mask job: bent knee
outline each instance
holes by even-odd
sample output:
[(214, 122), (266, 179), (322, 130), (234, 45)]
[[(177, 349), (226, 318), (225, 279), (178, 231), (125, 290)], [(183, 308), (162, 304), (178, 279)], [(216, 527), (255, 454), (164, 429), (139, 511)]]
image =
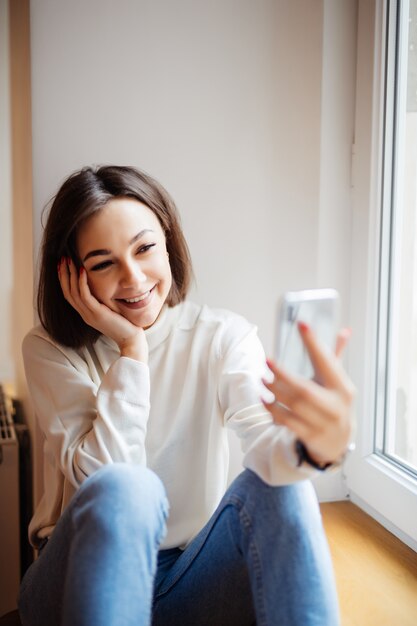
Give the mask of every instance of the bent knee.
[(126, 540), (133, 537), (140, 538), (151, 545), (158, 544), (166, 533), (166, 521), (168, 514), (168, 503), (162, 483), (158, 476), (148, 468), (132, 464), (116, 463), (104, 466), (87, 479), (78, 492), (72, 511), (72, 519), (75, 527), (94, 534), (96, 540), (108, 545), (125, 545)]
[(316, 522), (321, 524), (317, 497), (311, 481), (305, 480), (291, 484), (276, 486), (267, 484), (256, 474), (250, 470), (244, 470), (231, 485), (230, 494), (245, 502), (245, 506), (250, 508), (256, 515), (272, 515), (275, 520), (281, 519), (296, 526), (303, 524), (308, 520), (309, 524)]
[(127, 463), (112, 463), (104, 466), (98, 470), (84, 482), (80, 489), (79, 497), (94, 500), (97, 504), (102, 503), (109, 513), (113, 510), (124, 510), (126, 514), (130, 510), (136, 513), (146, 510), (148, 514), (161, 511), (165, 518), (168, 512), (168, 503), (164, 487), (161, 480), (153, 471), (146, 467)]

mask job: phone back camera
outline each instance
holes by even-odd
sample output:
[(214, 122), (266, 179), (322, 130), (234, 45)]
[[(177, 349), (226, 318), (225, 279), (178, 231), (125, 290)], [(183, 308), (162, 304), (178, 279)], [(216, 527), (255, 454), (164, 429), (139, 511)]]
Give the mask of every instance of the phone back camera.
[(287, 321), (291, 323), (293, 323), (296, 319), (296, 309), (295, 307), (290, 305), (287, 309)]

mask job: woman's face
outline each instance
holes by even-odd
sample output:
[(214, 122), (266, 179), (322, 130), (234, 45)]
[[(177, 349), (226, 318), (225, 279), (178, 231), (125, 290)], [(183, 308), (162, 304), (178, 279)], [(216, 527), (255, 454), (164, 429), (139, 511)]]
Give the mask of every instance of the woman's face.
[(90, 290), (97, 299), (114, 311), (119, 313), (137, 326), (147, 328), (155, 322), (169, 293), (172, 280), (164, 233), (157, 217), (147, 206), (132, 198), (117, 198), (109, 201), (102, 209), (87, 220), (78, 233), (77, 242), (78, 253), (82, 264), (86, 270)]

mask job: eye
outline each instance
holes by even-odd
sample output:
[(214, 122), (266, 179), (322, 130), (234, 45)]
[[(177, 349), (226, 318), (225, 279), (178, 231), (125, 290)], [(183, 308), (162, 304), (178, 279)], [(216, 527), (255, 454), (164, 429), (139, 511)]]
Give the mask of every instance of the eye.
[(156, 245), (155, 243), (149, 243), (151, 244), (146, 244), (142, 246), (137, 250), (137, 254), (144, 253), (146, 252)]
[(100, 263), (91, 267), (90, 270), (91, 271), (99, 271), (105, 269), (111, 265), (113, 263), (110, 261), (104, 261)]

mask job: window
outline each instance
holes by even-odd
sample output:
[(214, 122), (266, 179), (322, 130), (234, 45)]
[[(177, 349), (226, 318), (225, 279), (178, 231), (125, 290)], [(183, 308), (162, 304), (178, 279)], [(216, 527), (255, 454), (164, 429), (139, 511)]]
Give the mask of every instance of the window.
[(353, 501), (361, 506), (409, 545), (417, 550), (417, 376), (417, 0), (359, 0), (356, 132), (354, 155), (353, 209), (352, 326), (357, 337), (352, 346), (352, 373), (359, 389), (358, 407), (357, 450), (346, 468), (346, 480)]
[(376, 451), (412, 475), (417, 476), (417, 0), (410, 0), (391, 4), (388, 8), (385, 83), (385, 116), (383, 154), (381, 256), (380, 268), (378, 366), (376, 414), (377, 419), (376, 436)]

